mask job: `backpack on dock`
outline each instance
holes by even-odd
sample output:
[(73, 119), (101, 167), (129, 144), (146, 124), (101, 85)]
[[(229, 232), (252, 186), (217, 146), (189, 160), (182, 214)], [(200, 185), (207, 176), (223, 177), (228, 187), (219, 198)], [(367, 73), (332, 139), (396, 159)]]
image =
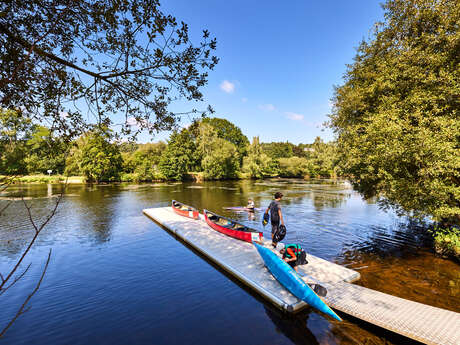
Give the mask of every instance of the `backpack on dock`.
[(306, 258), (306, 253), (303, 249), (297, 258), (297, 265), (303, 265), (308, 264), (308, 262)]

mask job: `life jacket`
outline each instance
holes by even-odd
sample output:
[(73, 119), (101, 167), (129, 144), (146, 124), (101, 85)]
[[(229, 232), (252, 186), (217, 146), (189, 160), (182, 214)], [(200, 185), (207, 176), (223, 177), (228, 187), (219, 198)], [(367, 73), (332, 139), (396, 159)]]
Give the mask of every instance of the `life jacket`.
[(300, 245), (298, 244), (286, 244), (285, 246), (285, 250), (283, 254), (283, 259), (286, 258), (291, 258), (291, 255), (287, 252), (288, 248), (295, 252), (296, 258), (298, 258), (302, 251), (302, 249)]

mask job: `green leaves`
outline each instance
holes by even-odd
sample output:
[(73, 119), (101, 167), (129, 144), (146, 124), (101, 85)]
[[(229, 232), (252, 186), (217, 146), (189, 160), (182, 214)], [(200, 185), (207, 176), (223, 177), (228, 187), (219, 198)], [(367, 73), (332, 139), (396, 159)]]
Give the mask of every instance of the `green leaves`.
[(167, 148), (162, 155), (159, 164), (159, 169), (165, 178), (169, 180), (183, 180), (188, 171), (191, 171), (194, 164), (194, 158), (196, 149), (196, 145), (192, 140), (191, 133), (185, 129), (179, 133), (175, 131), (170, 137)]
[(459, 52), (460, 33), (458, 24), (460, 20), (460, 3), (446, 0), (419, 0), (409, 1), (389, 0), (384, 5), (386, 21), (379, 25), (372, 39), (360, 45), (354, 63), (348, 67), (344, 85), (335, 89), (334, 110), (330, 116), (331, 126), (337, 134), (341, 169), (349, 176), (357, 189), (365, 196), (381, 196), (381, 205), (395, 207), (398, 211), (421, 217), (430, 216), (436, 220), (447, 220), (452, 223), (460, 223), (459, 175), (460, 171), (460, 56)]
[(110, 141), (110, 132), (106, 129), (102, 128), (98, 128), (87, 133), (78, 139), (75, 146), (71, 151), (67, 161), (66, 174), (71, 175), (82, 173), (86, 178), (87, 182), (105, 182), (118, 181), (122, 166), (123, 161), (118, 146)]
[[(9, 1), (0, 3), (0, 94), (0, 106), (7, 108), (24, 107), (24, 113), (28, 118), (40, 121), (46, 120), (62, 132), (72, 136), (80, 135), (88, 129), (88, 124), (113, 124), (113, 120), (122, 116), (126, 119), (121, 128), (125, 134), (134, 134), (143, 129), (148, 130), (152, 135), (161, 130), (174, 129), (182, 114), (171, 111), (169, 107), (172, 102), (180, 98), (196, 101), (204, 100), (201, 89), (207, 82), (208, 73), (218, 62), (217, 57), (212, 55), (216, 48), (216, 42), (205, 29), (202, 41), (195, 45), (190, 41), (188, 25), (161, 11), (159, 2), (150, 0), (123, 1), (95, 0), (72, 1), (62, 0), (32, 0), (28, 1)], [(86, 118), (86, 110), (95, 117)], [(186, 114), (197, 114), (198, 110), (191, 110)], [(135, 127), (129, 122), (133, 117), (136, 121)], [(87, 109), (80, 109), (82, 104), (87, 104)], [(69, 115), (65, 118), (60, 115), (64, 112)]]

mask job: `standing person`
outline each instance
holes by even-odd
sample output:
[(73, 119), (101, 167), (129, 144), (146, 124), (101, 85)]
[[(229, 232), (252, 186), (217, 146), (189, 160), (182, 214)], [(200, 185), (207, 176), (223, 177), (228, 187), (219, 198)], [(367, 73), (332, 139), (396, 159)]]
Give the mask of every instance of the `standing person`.
[(284, 227), (284, 222), (281, 210), (280, 200), (282, 199), (283, 195), (281, 192), (276, 192), (274, 196), (275, 201), (274, 199), (268, 207), (265, 212), (265, 214), (269, 214), (267, 213), (270, 212), (270, 217), (272, 228), (271, 234), (272, 236), (272, 243), (273, 247), (276, 247), (278, 241), (277, 240), (274, 236), (280, 230), (280, 226)]

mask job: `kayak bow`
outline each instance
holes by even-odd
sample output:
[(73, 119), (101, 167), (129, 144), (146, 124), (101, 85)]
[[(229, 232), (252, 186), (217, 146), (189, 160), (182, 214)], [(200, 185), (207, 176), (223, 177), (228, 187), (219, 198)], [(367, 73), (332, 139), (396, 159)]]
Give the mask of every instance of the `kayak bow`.
[(312, 290), (308, 284), (304, 282), (293, 268), (269, 249), (262, 246), (254, 242), (255, 246), (265, 263), (265, 264), (274, 277), (289, 291), (295, 296), (308, 304), (312, 307), (322, 312), (339, 321), (343, 321), (318, 295)]

